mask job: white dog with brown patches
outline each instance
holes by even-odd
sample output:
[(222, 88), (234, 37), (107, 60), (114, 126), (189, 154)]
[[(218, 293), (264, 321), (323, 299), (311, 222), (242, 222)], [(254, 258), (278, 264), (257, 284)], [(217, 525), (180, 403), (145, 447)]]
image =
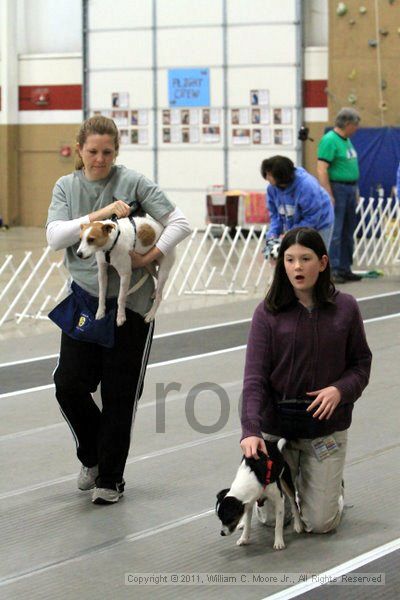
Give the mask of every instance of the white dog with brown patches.
[[(120, 277), (120, 286), (118, 298), (117, 325), (121, 326), (126, 320), (126, 300), (128, 293), (132, 293), (136, 286), (129, 291), (132, 271), (130, 252), (134, 250), (140, 254), (145, 254), (154, 246), (164, 229), (162, 225), (150, 217), (133, 217), (129, 218), (122, 218), (117, 221), (112, 220), (96, 221), (89, 224), (82, 224), (80, 236), (81, 242), (77, 251), (78, 258), (86, 259), (95, 254), (98, 266), (99, 302), (96, 319), (104, 318), (105, 312), (106, 295), (108, 276), (108, 264), (113, 265)], [(149, 322), (153, 320), (162, 298), (162, 292), (175, 259), (175, 253), (172, 249), (168, 254), (157, 260), (159, 267), (158, 272), (154, 269), (146, 267), (151, 275), (157, 278), (157, 283), (152, 308), (145, 314), (145, 321)]]

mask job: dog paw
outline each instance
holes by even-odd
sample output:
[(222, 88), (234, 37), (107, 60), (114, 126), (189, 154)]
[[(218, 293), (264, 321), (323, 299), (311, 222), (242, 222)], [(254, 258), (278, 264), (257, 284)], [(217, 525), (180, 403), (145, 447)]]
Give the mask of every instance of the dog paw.
[(281, 540), (275, 540), (274, 545), (275, 546), (273, 546), (275, 550), (282, 550), (286, 547), (284, 542), (282, 538)]
[(105, 309), (98, 309), (96, 313), (95, 318), (97, 320), (104, 318), (105, 314)]
[(126, 319), (126, 316), (124, 315), (117, 315), (116, 321), (117, 325), (117, 326), (121, 326), (125, 323)]
[(245, 537), (243, 535), (237, 540), (236, 545), (241, 546), (250, 544), (249, 543), (249, 538)]

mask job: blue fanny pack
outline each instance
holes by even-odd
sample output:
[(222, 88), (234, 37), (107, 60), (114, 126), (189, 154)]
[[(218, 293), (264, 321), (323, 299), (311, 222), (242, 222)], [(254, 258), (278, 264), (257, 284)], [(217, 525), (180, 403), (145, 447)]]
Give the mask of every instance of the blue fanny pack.
[(111, 349), (114, 345), (115, 331), (116, 303), (116, 299), (107, 300), (106, 305), (106, 315), (101, 319), (96, 320), (95, 316), (98, 306), (98, 298), (94, 297), (84, 290), (74, 282), (71, 283), (71, 294), (66, 298), (51, 311), (47, 316), (66, 334), (76, 340), (98, 344)]

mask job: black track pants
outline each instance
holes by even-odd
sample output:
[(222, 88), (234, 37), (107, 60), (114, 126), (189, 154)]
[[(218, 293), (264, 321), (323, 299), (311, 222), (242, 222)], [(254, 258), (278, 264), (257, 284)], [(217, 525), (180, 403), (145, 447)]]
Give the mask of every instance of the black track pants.
[[(78, 341), (62, 333), (59, 363), (54, 374), (56, 394), (61, 410), (71, 429), (77, 445), (77, 455), (82, 464), (88, 467), (99, 465), (99, 476), (96, 481), (97, 487), (116, 488), (116, 484), (121, 483), (129, 450), (131, 429), (138, 401), (142, 393), (144, 377), (151, 345), (154, 325), (145, 323), (142, 315), (126, 310), (127, 320), (122, 327), (116, 327), (115, 344), (113, 348), (109, 349), (96, 344)], [(100, 382), (101, 386), (102, 410), (100, 411), (92, 397)]]

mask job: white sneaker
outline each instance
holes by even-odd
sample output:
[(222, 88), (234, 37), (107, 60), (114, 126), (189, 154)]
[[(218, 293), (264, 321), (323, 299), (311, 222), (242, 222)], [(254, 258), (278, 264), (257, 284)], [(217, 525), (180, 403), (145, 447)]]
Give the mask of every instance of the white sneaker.
[(78, 489), (85, 491), (95, 488), (95, 481), (98, 474), (98, 467), (97, 465), (93, 467), (89, 468), (82, 465), (80, 472), (78, 476), (77, 483)]
[(123, 492), (121, 492), (115, 489), (101, 488), (95, 487), (92, 494), (92, 501), (94, 504), (98, 504), (102, 505), (107, 504), (112, 504), (118, 502), (121, 497), (123, 496)]

